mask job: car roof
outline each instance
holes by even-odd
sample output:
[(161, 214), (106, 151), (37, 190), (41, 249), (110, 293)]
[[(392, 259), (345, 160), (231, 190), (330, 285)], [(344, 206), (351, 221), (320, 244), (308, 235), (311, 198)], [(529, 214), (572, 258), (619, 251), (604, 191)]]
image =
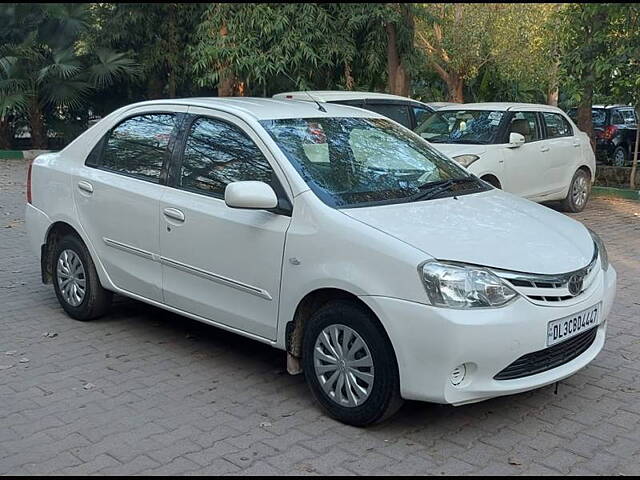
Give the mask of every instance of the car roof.
[(596, 109), (600, 109), (619, 108), (633, 108), (632, 106), (621, 104), (608, 104), (606, 105), (593, 105), (592, 108)]
[(406, 97), (384, 93), (360, 91), (321, 90), (315, 91), (298, 91), (284, 92), (274, 95), (273, 98), (280, 99), (294, 100), (313, 101), (310, 97), (321, 102), (329, 102), (372, 99), (383, 100), (395, 100), (426, 105), (425, 103)]
[(550, 105), (526, 103), (506, 102), (487, 102), (483, 103), (465, 103), (442, 107), (438, 109), (439, 111), (456, 110), (483, 110), (508, 111), (522, 109), (542, 111), (555, 111), (565, 113), (560, 109)]
[(281, 100), (269, 98), (247, 97), (197, 97), (195, 98), (187, 98), (145, 101), (127, 106), (126, 109), (157, 105), (178, 105), (210, 108), (259, 120), (299, 118), (359, 117), (378, 118), (383, 117), (375, 112), (345, 105), (333, 104), (322, 104), (326, 112), (321, 111), (315, 103), (307, 101)]

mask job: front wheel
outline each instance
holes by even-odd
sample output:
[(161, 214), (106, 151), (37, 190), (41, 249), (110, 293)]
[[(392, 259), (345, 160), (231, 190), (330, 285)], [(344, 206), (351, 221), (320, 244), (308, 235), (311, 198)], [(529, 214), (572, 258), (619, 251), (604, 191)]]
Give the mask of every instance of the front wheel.
[(109, 308), (112, 297), (112, 293), (104, 289), (100, 283), (94, 264), (86, 247), (80, 239), (73, 235), (67, 235), (57, 243), (53, 257), (53, 280), (55, 292), (59, 302), (68, 315), (78, 320), (86, 321), (103, 315)]
[(585, 170), (581, 169), (576, 171), (572, 179), (567, 195), (562, 204), (563, 210), (569, 212), (577, 213), (583, 211), (589, 198), (591, 189), (591, 179), (589, 174)]
[(394, 414), (402, 404), (399, 392), (399, 376), (395, 355), (388, 339), (372, 314), (353, 302), (340, 300), (330, 303), (319, 309), (309, 320), (304, 332), (303, 345), (303, 369), (310, 388), (316, 399), (332, 417), (344, 423), (356, 426), (365, 426), (382, 421)]

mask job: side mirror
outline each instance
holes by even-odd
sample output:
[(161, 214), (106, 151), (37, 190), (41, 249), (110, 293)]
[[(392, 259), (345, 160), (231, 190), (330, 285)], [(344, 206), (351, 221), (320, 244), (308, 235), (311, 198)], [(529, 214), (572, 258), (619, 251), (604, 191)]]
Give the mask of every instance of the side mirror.
[(264, 209), (271, 209), (277, 207), (278, 203), (277, 197), (271, 186), (263, 182), (257, 181), (239, 181), (228, 184), (225, 189), (225, 201), (226, 205), (232, 208), (261, 210)]
[(522, 134), (514, 132), (511, 132), (509, 138), (509, 145), (508, 143), (509, 148), (517, 148), (521, 146), (525, 143), (525, 138)]

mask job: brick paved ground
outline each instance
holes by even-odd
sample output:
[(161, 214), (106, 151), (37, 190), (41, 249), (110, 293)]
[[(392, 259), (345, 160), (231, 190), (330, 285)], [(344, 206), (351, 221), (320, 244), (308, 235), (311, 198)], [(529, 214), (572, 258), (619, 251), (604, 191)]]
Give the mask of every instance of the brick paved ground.
[[(619, 275), (618, 297), (609, 321), (606, 347), (592, 364), (561, 384), (556, 396), (553, 387), (458, 408), (409, 402), (391, 422), (364, 430), (345, 426), (325, 417), (313, 403), (302, 378), (284, 374), (284, 354), (266, 346), (121, 297), (109, 317), (83, 324), (67, 317), (57, 303), (52, 287), (40, 284), (37, 261), (28, 250), (23, 219), (25, 164), (11, 160), (0, 164), (0, 474), (186, 474), (260, 473), (265, 474), (467, 474), (640, 474), (640, 203), (596, 198), (578, 218), (603, 236)], [(55, 338), (43, 337), (45, 331), (58, 333)]]

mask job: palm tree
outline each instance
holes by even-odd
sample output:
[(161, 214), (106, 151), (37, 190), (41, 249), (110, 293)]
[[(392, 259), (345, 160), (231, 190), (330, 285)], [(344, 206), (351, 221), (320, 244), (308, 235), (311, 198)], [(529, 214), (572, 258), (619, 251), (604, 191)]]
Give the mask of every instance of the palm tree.
[[(0, 133), (9, 116), (19, 114), (27, 117), (33, 147), (38, 149), (47, 148), (47, 138), (45, 122), (45, 112), (77, 111), (86, 106), (88, 96), (117, 82), (139, 75), (139, 67), (124, 54), (105, 49), (79, 53), (81, 35), (87, 28), (88, 4), (35, 4), (35, 9), (40, 9), (39, 14), (26, 18), (18, 7), (11, 10), (4, 7), (0, 17), (10, 17), (10, 26), (29, 20), (32, 30), (22, 38), (13, 38), (17, 43), (5, 43), (0, 49)], [(7, 29), (15, 36), (15, 29)]]

